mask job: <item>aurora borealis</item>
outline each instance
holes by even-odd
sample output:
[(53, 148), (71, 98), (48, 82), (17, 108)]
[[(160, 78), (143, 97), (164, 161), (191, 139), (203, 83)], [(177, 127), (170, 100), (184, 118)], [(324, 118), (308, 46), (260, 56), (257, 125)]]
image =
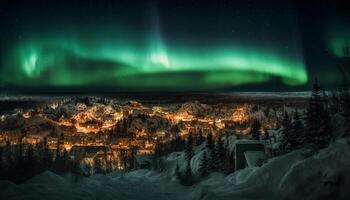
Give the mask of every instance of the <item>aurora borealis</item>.
[(19, 78), (36, 79), (40, 80), (45, 76), (41, 83), (51, 84), (56, 86), (65, 85), (91, 84), (100, 82), (109, 78), (114, 82), (110, 84), (136, 86), (141, 82), (146, 86), (154, 87), (164, 84), (163, 86), (184, 86), (195, 83), (179, 82), (175, 80), (166, 80), (170, 77), (177, 77), (179, 79), (186, 74), (191, 73), (201, 81), (197, 84), (207, 87), (214, 85), (236, 85), (248, 83), (258, 83), (264, 81), (268, 81), (270, 76), (280, 77), (287, 84), (304, 84), (307, 80), (306, 72), (302, 61), (296, 61), (281, 57), (271, 53), (260, 51), (227, 48), (229, 49), (219, 48), (214, 51), (207, 50), (203, 52), (199, 52), (195, 50), (187, 49), (184, 51), (177, 51), (174, 49), (165, 50), (165, 46), (159, 44), (159, 39), (155, 38), (154, 43), (149, 50), (129, 50), (134, 48), (125, 44), (125, 48), (114, 48), (102, 47), (102, 49), (87, 48), (68, 44), (54, 43), (58, 41), (53, 41), (42, 44), (35, 44), (31, 46), (21, 46), (16, 54), (20, 55), (20, 62), (15, 64), (20, 66), (20, 71), (24, 77)]
[[(6, 25), (12, 25), (10, 30), (2, 38), (6, 48), (2, 47), (0, 84), (5, 88), (18, 87), (34, 88), (49, 87), (107, 87), (113, 90), (210, 90), (224, 88), (235, 88), (247, 85), (261, 85), (278, 84), (282, 88), (303, 88), (308, 84), (310, 73), (316, 68), (309, 60), (318, 56), (313, 54), (311, 59), (304, 52), (308, 44), (304, 44), (302, 28), (298, 22), (301, 13), (292, 1), (281, 3), (272, 1), (275, 7), (259, 2), (247, 3), (240, 1), (235, 3), (224, 1), (201, 3), (194, 1), (146, 1), (141, 3), (122, 1), (102, 1), (98, 7), (93, 3), (88, 4), (63, 2), (40, 2), (19, 6), (14, 4), (8, 5)], [(329, 56), (341, 57), (340, 47), (346, 42), (349, 29), (337, 29), (347, 23), (342, 21), (341, 25), (330, 26), (322, 35), (326, 37), (322, 43), (332, 52)], [(76, 10), (81, 10), (82, 16)]]

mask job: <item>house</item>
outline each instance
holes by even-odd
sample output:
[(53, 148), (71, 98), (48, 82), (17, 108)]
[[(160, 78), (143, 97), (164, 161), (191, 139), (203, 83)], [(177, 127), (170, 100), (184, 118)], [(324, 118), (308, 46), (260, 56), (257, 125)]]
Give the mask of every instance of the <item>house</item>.
[(234, 150), (235, 166), (235, 170), (243, 169), (244, 168), (248, 166), (256, 166), (264, 160), (266, 159), (265, 152), (264, 144), (260, 143), (261, 142), (257, 140), (241, 139), (240, 140), (236, 140), (234, 144)]
[(247, 151), (245, 152), (244, 153), (245, 161), (245, 165), (246, 167), (250, 167), (261, 166), (262, 164), (266, 159), (266, 154), (262, 151)]

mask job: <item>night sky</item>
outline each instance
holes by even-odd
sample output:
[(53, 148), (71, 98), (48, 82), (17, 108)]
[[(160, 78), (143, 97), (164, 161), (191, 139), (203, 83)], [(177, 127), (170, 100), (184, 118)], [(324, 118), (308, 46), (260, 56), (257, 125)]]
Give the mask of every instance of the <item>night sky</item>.
[(338, 69), (343, 59), (342, 49), (350, 40), (350, 6), (344, 1), (326, 1), (322, 0), (300, 1), (225, 0), (207, 1), (202, 0), (136, 1), (127, 0), (123, 1), (102, 0), (96, 1), (53, 1), (46, 0), (36, 1), (9, 1), (0, 3), (0, 43), (0, 89), (4, 91), (68, 91), (72, 90), (101, 91), (257, 91), (295, 91), (308, 89), (316, 76), (325, 88), (333, 88), (341, 83), (344, 72)]

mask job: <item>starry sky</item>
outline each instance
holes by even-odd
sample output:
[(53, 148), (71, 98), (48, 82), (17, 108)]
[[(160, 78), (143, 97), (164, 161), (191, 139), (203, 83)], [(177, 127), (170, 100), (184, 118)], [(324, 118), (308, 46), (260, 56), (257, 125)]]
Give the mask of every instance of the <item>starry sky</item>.
[(225, 0), (208, 1), (192, 0), (146, 0), (142, 1), (124, 0), (77, 1), (59, 0), (38, 0), (18, 1), (0, 2), (1, 41), (0, 54), (0, 88), (5, 91), (13, 90), (24, 91), (78, 90), (95, 91), (264, 91), (296, 91), (309, 89), (311, 83), (316, 76), (324, 87), (331, 88), (340, 84), (344, 72), (338, 66), (344, 58), (342, 49), (350, 40), (350, 18), (346, 1), (340, 0), (331, 1), (317, 0), (304, 1), (294, 0), (279, 1), (275, 0), (239, 0), (235, 1)]

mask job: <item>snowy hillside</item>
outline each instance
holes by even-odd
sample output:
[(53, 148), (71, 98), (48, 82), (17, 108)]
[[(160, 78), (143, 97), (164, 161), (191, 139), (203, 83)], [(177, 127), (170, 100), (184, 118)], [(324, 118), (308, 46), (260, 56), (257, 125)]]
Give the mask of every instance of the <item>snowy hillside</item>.
[[(139, 170), (128, 173), (117, 172), (106, 175), (94, 175), (88, 178), (83, 178), (76, 183), (70, 175), (62, 177), (48, 171), (20, 185), (16, 185), (7, 181), (0, 181), (0, 199), (12, 200), (17, 199), (85, 199), (116, 199), (120, 200), (139, 199), (218, 199), (333, 199), (348, 199), (350, 192), (347, 188), (350, 184), (350, 146), (345, 141), (339, 140), (310, 158), (307, 150), (297, 150), (285, 155), (271, 159), (261, 167), (255, 167), (243, 169), (227, 176), (215, 172), (202, 181), (191, 187), (182, 186), (174, 177), (173, 172), (174, 165), (183, 160), (183, 153), (172, 153), (165, 160), (168, 170), (162, 173), (145, 170)], [(197, 154), (192, 160), (193, 169), (197, 168), (196, 161), (203, 148), (199, 147), (196, 150)]]

